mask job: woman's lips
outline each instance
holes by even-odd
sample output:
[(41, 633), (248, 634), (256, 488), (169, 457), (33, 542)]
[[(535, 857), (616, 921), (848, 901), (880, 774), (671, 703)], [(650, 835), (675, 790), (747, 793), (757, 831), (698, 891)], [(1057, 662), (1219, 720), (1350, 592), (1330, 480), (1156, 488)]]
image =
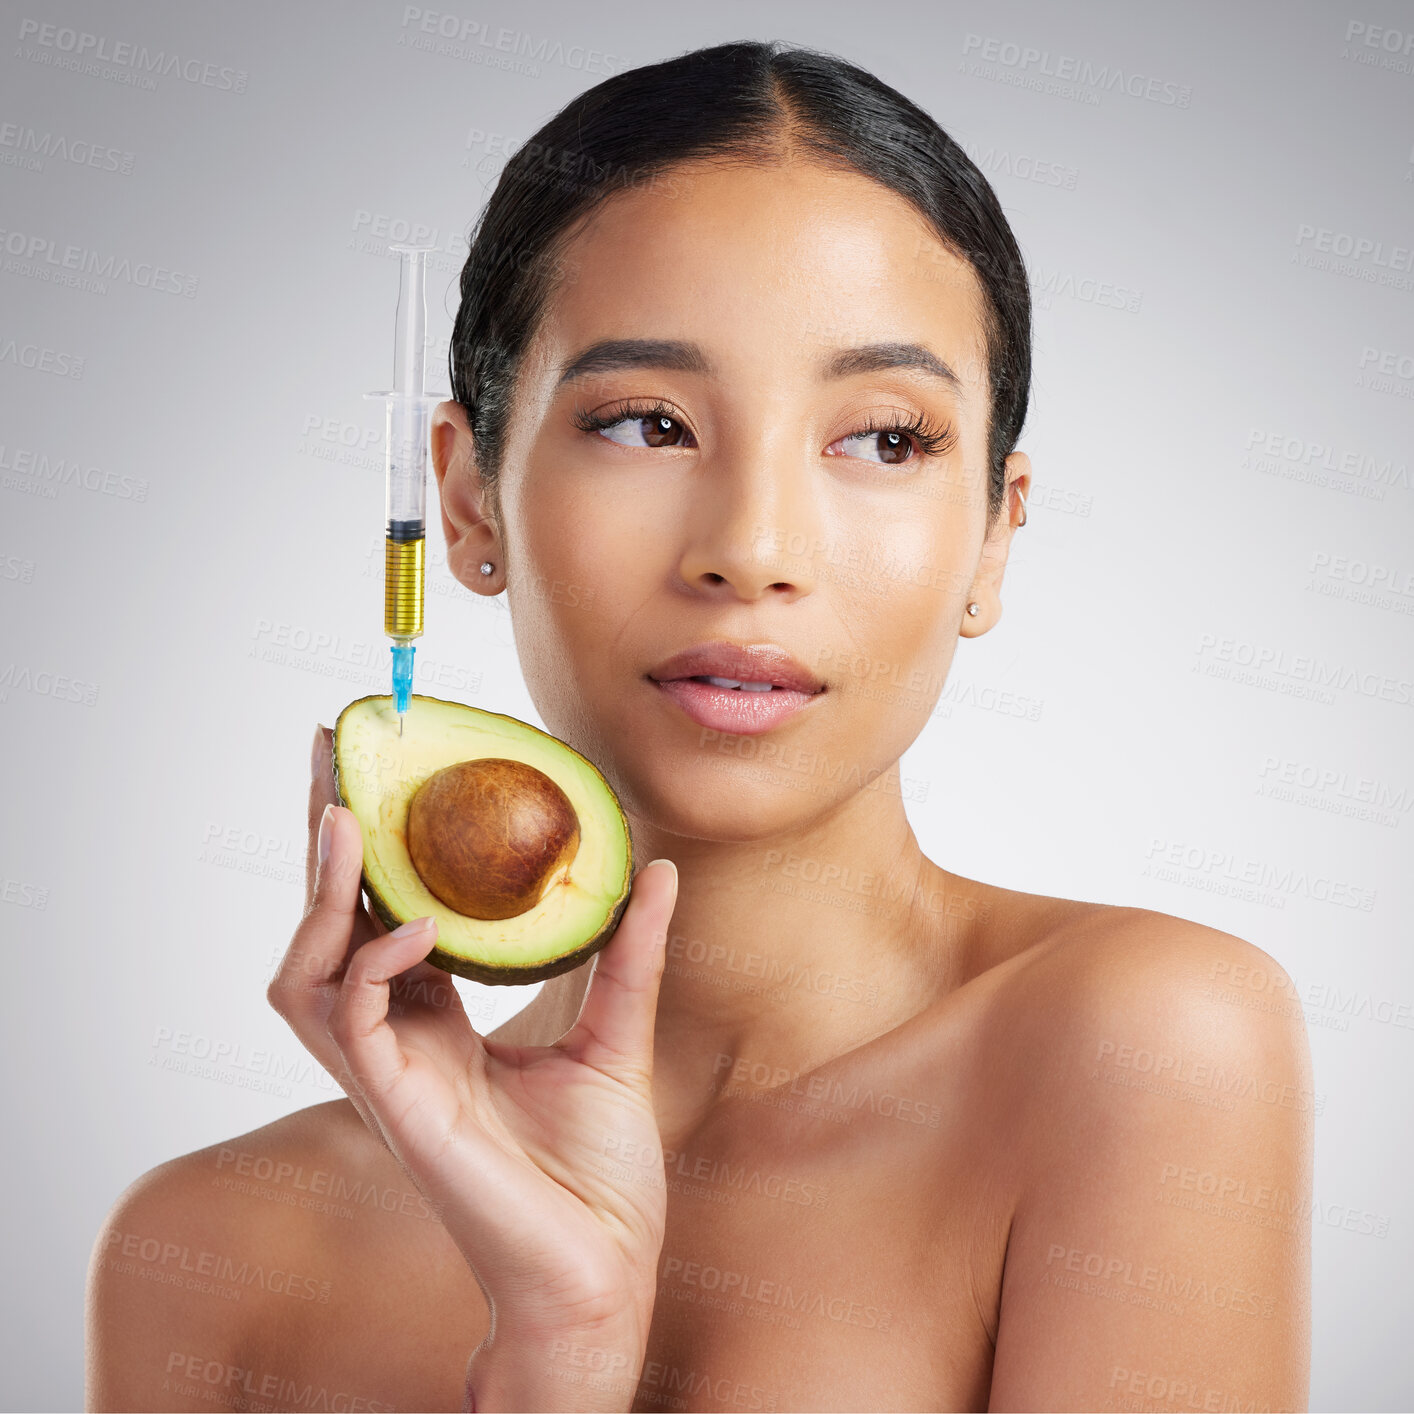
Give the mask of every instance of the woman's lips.
[(757, 734), (775, 727), (823, 694), (776, 687), (766, 691), (721, 687), (693, 678), (659, 681), (649, 678), (653, 686), (674, 701), (688, 717), (703, 727), (738, 734)]

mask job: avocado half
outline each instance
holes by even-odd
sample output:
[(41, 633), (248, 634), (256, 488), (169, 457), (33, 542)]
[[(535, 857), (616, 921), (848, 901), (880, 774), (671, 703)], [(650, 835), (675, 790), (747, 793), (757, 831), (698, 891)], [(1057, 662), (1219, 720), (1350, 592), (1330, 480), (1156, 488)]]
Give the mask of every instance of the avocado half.
[[(333, 768), (338, 801), (358, 817), (364, 838), (363, 885), (373, 910), (388, 929), (429, 914), (437, 919), (438, 941), (426, 960), (447, 971), (486, 984), (522, 984), (546, 979), (576, 967), (608, 943), (627, 904), (634, 869), (628, 822), (611, 787), (594, 765), (560, 739), (513, 717), (413, 693), (401, 734), (392, 695), (362, 697), (342, 709), (333, 732)], [(524, 910), (507, 917), (475, 917), (458, 911), (433, 892), (414, 864), (408, 832), (414, 799), (433, 776), (442, 773), (433, 787), (458, 779), (451, 767), (478, 762), (487, 766), (465, 768), (459, 775), (516, 784), (530, 778), (525, 766), (546, 777), (544, 793), (572, 812), (577, 829), (559, 829), (555, 845), (560, 851), (536, 901), (524, 898)], [(463, 827), (445, 811), (460, 798), (453, 789), (441, 793), (445, 842), (453, 854), (461, 837), (485, 837), (487, 820), (470, 821)], [(526, 855), (523, 818), (518, 849), (505, 856), (512, 864)], [(498, 829), (504, 799), (495, 799)], [(436, 793), (432, 787), (419, 798), (427, 802)]]

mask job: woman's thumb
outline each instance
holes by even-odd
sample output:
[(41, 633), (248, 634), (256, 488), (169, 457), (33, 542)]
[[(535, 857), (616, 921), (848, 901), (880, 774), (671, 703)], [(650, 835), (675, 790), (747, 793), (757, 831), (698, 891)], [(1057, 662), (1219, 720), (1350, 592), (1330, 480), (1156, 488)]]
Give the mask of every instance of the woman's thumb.
[(595, 955), (591, 975), (576, 1023), (555, 1043), (576, 1059), (645, 1092), (651, 1082), (655, 1017), (659, 986), (664, 968), (668, 927), (676, 901), (678, 880), (676, 865), (669, 859), (656, 859), (634, 877), (631, 896), (611, 941)]

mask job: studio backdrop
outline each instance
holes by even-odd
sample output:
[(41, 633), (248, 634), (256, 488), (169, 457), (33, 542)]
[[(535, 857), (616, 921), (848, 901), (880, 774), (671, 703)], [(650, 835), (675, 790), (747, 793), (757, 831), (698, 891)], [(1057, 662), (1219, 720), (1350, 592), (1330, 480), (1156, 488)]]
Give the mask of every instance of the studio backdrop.
[[(0, 915), (6, 935), (3, 1406), (37, 1411), (81, 1407), (84, 1276), (95, 1234), (122, 1188), (154, 1164), (342, 1094), (265, 1002), (264, 990), (302, 913), (309, 738), (356, 697), (389, 690), (383, 610), (383, 409), (363, 395), (390, 385), (399, 242), (428, 246), (429, 391), (441, 391), (467, 236), (508, 155), (572, 96), (611, 74), (711, 42), (774, 37), (845, 55), (913, 98), (962, 144), (994, 186), (1025, 255), (1035, 302), (1035, 377), (1024, 438), (1036, 478), (993, 632), (961, 644), (926, 729), (900, 765), (908, 814), (926, 853), (953, 871), (1010, 888), (1157, 909), (1247, 938), (1281, 963), (1293, 987), (1248, 975), (1222, 984), (1231, 1006), (1304, 1011), (1314, 1060), (1313, 1409), (1414, 1406), (1413, 1164), (1414, 656), (1414, 10), (1390, 0), (1161, 4), (917, 3), (455, 4), (34, 0), (4, 7), (0, 77), (0, 719), (6, 763)], [(415, 689), (533, 721), (504, 600), (473, 595), (450, 576), (431, 487), (426, 606)], [(490, 1031), (536, 992), (458, 981), (474, 1026)]]

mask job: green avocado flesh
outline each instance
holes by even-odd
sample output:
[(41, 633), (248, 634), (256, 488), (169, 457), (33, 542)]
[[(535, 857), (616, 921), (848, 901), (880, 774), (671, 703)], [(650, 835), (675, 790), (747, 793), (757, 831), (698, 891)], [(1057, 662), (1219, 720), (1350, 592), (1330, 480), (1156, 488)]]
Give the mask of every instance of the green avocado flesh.
[[(389, 930), (417, 917), (434, 916), (439, 938), (427, 960), (449, 972), (487, 984), (520, 984), (549, 978), (578, 966), (609, 941), (628, 901), (633, 871), (631, 839), (626, 819), (611, 786), (588, 760), (557, 738), (516, 718), (414, 693), (400, 733), (392, 696), (370, 696), (352, 702), (340, 713), (334, 730), (333, 763), (338, 800), (360, 820), (364, 839), (363, 884), (374, 912)], [(538, 900), (512, 918), (473, 918), (452, 908), (429, 889), (415, 867), (408, 846), (408, 824), (413, 798), (429, 777), (459, 763), (487, 758), (523, 763), (548, 777), (568, 800), (579, 822), (579, 844), (566, 864), (550, 875)]]

